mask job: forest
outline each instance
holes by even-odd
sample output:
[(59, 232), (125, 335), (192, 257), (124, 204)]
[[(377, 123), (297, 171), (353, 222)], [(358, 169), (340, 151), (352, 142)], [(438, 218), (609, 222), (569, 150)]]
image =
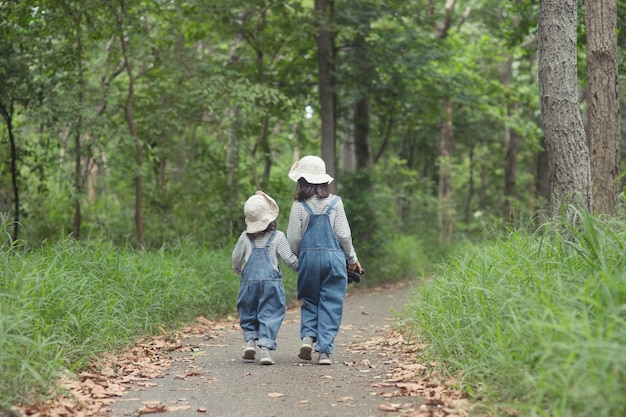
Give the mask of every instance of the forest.
[[(277, 228), (285, 229), (295, 188), (287, 173), (292, 163), (308, 153), (322, 157), (345, 204), (357, 252), (373, 283), (418, 278), (438, 273), (451, 284), (475, 270), (479, 285), (513, 287), (534, 266), (541, 270), (523, 290), (540, 289), (545, 277), (561, 275), (542, 262), (564, 260), (566, 286), (550, 283), (560, 296), (534, 310), (577, 298), (586, 314), (609, 307), (602, 320), (612, 351), (626, 340), (623, 250), (625, 246), (623, 164), (626, 135), (624, 108), (626, 63), (626, 2), (622, 0), (575, 1), (413, 0), (131, 0), (0, 0), (0, 295), (0, 345), (12, 343), (0, 371), (23, 382), (0, 384), (0, 413), (54, 378), (56, 366), (79, 370), (98, 352), (122, 347), (139, 334), (190, 319), (201, 310), (210, 316), (232, 312), (237, 282), (228, 276), (230, 250), (244, 227), (243, 202), (259, 188), (275, 198), (281, 208)], [(438, 311), (448, 290), (441, 282), (424, 290), (423, 299), (438, 301), (417, 307), (415, 323), (444, 358), (449, 341), (437, 340), (445, 331), (428, 327), (426, 316), (454, 313)], [(106, 294), (68, 297), (98, 275), (97, 292), (111, 282)], [(90, 337), (103, 324), (85, 313), (101, 300), (98, 319), (108, 324), (100, 342)], [(624, 387), (624, 375), (613, 361), (611, 393)], [(626, 408), (623, 399), (595, 415), (615, 415)], [(578, 403), (549, 415), (583, 415)], [(150, 278), (164, 283), (166, 297), (152, 289)], [(581, 284), (583, 269), (602, 280)], [(508, 284), (484, 279), (497, 269)], [(175, 288), (169, 281), (183, 272), (188, 277)], [(590, 290), (585, 295), (562, 292), (564, 287)], [(486, 253), (495, 256), (484, 260), (482, 273), (474, 263)], [(111, 318), (111, 305), (120, 305), (123, 316)], [(521, 295), (513, 290), (499, 294), (508, 301)], [(125, 278), (134, 283), (130, 295), (123, 290)], [(532, 247), (532, 260), (516, 258)], [(71, 336), (76, 345), (54, 344)], [(34, 354), (25, 361), (18, 353), (26, 350)], [(473, 278), (461, 285), (476, 289)], [(490, 309), (485, 320), (499, 316)], [(446, 353), (458, 359), (458, 350)], [(48, 358), (45, 365), (33, 358)]]
[[(397, 233), (432, 237), (434, 244), (448, 244), (457, 236), (474, 238), (486, 227), (533, 226), (550, 201), (551, 175), (540, 110), (538, 31), (539, 3), (531, 1), (507, 2), (354, 1), (344, 2), (268, 1), (70, 1), (2, 2), (0, 108), (4, 123), (0, 138), (0, 211), (13, 226), (12, 237), (38, 242), (63, 238), (103, 237), (115, 242), (155, 248), (184, 236), (221, 246), (242, 229), (242, 202), (259, 187), (277, 198), (281, 208), (289, 204), (293, 188), (286, 175), (291, 163), (308, 153), (322, 156), (336, 175), (338, 192), (348, 201), (356, 234), (364, 245)], [(576, 13), (575, 32), (574, 83), (583, 121), (588, 130), (590, 114), (585, 13)], [(622, 185), (618, 148), (603, 165), (612, 170), (612, 208)], [(608, 103), (617, 112), (600, 119), (600, 126), (622, 126), (618, 103)], [(615, 21), (613, 43), (624, 44), (623, 20)], [(624, 50), (615, 51), (613, 61), (624, 74)]]

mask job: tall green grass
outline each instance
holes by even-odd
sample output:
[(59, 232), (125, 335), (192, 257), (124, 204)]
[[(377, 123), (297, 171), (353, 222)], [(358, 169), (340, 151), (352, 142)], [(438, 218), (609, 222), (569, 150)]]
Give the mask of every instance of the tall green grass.
[[(0, 376), (0, 416), (12, 406), (35, 396), (49, 393), (60, 370), (78, 371), (103, 352), (111, 352), (133, 343), (137, 338), (158, 332), (159, 326), (171, 328), (187, 323), (199, 315), (211, 318), (236, 312), (236, 298), (239, 286), (238, 276), (231, 269), (231, 248), (209, 250), (189, 241), (182, 241), (173, 246), (154, 251), (139, 252), (131, 248), (119, 248), (102, 241), (75, 241), (70, 239), (36, 248), (29, 248), (19, 242), (12, 242), (5, 232), (0, 240)], [(287, 282), (286, 288), (295, 288), (295, 284)], [(286, 279), (294, 279), (293, 275), (286, 274)]]
[(498, 415), (509, 415), (504, 410), (512, 408), (526, 416), (577, 416), (611, 417), (626, 415), (626, 224), (622, 222), (601, 222), (583, 212), (576, 226), (550, 226), (534, 234), (514, 231), (504, 238), (496, 238), (479, 245), (466, 245), (439, 270), (433, 283), (422, 287), (409, 307), (418, 333), (429, 343), (431, 352), (447, 372), (458, 376), (461, 387)]

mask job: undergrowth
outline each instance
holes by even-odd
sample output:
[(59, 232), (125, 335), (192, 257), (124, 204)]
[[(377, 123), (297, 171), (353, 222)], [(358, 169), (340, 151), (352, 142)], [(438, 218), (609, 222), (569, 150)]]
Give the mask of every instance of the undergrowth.
[(581, 212), (576, 225), (551, 225), (533, 234), (517, 231), (510, 232), (507, 236), (465, 246), (438, 270), (433, 283), (422, 287), (410, 304), (415, 330), (429, 345), (429, 353), (446, 373), (457, 376), (460, 388), (495, 415), (513, 415), (564, 417), (584, 416), (607, 417), (626, 415), (626, 259), (626, 224), (622, 222), (602, 222)]
[(38, 396), (50, 394), (60, 370), (78, 371), (104, 352), (114, 352), (133, 343), (140, 337), (158, 333), (160, 327), (175, 328), (189, 322), (198, 316), (215, 317), (235, 312), (239, 278), (231, 269), (230, 250), (205, 250), (199, 245), (186, 241), (154, 251), (137, 251), (131, 248), (120, 248), (101, 241), (76, 241), (71, 239), (32, 249), (19, 242), (11, 242), (5, 235), (0, 252), (0, 376), (0, 416), (13, 405), (29, 401)]

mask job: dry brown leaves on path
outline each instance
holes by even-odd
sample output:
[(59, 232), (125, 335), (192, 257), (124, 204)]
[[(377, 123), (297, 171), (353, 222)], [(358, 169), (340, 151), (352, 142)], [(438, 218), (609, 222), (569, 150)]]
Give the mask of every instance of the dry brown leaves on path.
[[(89, 417), (98, 415), (124, 393), (130, 383), (147, 386), (151, 386), (150, 380), (160, 376), (172, 363), (169, 353), (176, 350), (185, 350), (182, 340), (186, 338), (204, 337), (217, 338), (225, 331), (237, 326), (236, 318), (231, 317), (223, 321), (211, 321), (199, 316), (194, 323), (180, 331), (169, 333), (162, 330), (163, 334), (140, 343), (118, 355), (109, 354), (104, 356), (87, 371), (66, 375), (58, 381), (59, 395), (49, 401), (36, 401), (25, 407), (14, 407), (13, 411), (18, 415), (25, 417)], [(468, 416), (471, 408), (470, 402), (459, 392), (451, 388), (454, 381), (442, 381), (430, 366), (419, 362), (416, 352), (423, 348), (407, 340), (398, 332), (390, 330), (388, 334), (347, 346), (358, 354), (359, 349), (374, 350), (392, 367), (383, 380), (372, 385), (382, 398), (398, 398), (398, 403), (380, 403), (380, 410), (401, 416), (422, 417)], [(182, 410), (181, 406), (173, 406), (156, 403), (146, 403), (136, 414), (149, 414)], [(402, 397), (423, 397), (423, 403), (418, 410), (405, 406), (402, 402)], [(345, 362), (344, 366), (364, 365)], [(197, 413), (204, 413), (207, 409), (197, 409)]]
[[(406, 340), (401, 333), (392, 330), (387, 334), (351, 346), (352, 351), (356, 353), (360, 350), (367, 351), (377, 351), (381, 357), (386, 358), (385, 363), (392, 366), (385, 379), (381, 382), (376, 383), (371, 386), (381, 389), (376, 394), (385, 398), (398, 398), (398, 403), (381, 403), (379, 407), (382, 411), (413, 417), (468, 416), (471, 410), (471, 405), (469, 401), (462, 393), (450, 387), (454, 385), (455, 381), (451, 379), (444, 381), (439, 377), (432, 366), (420, 362), (416, 352), (426, 347)], [(423, 403), (417, 411), (401, 402), (402, 397), (423, 397)]]

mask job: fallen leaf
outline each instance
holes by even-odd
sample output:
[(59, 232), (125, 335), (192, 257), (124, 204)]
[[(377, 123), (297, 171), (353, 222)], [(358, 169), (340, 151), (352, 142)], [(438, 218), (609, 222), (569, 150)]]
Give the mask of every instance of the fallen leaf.
[(168, 407), (167, 411), (182, 411), (190, 409), (192, 407), (189, 405), (183, 405), (179, 406), (176, 406)]
[(382, 411), (393, 412), (397, 412), (399, 409), (399, 407), (395, 405), (389, 405), (382, 403), (384, 404), (379, 404), (379, 409)]
[(146, 414), (159, 413), (166, 412), (168, 409), (166, 405), (162, 404), (146, 404), (146, 405), (140, 409), (135, 413), (141, 415)]
[(267, 396), (271, 398), (275, 398), (282, 397), (285, 395), (283, 393), (273, 392), (269, 392), (271, 393), (267, 393)]

